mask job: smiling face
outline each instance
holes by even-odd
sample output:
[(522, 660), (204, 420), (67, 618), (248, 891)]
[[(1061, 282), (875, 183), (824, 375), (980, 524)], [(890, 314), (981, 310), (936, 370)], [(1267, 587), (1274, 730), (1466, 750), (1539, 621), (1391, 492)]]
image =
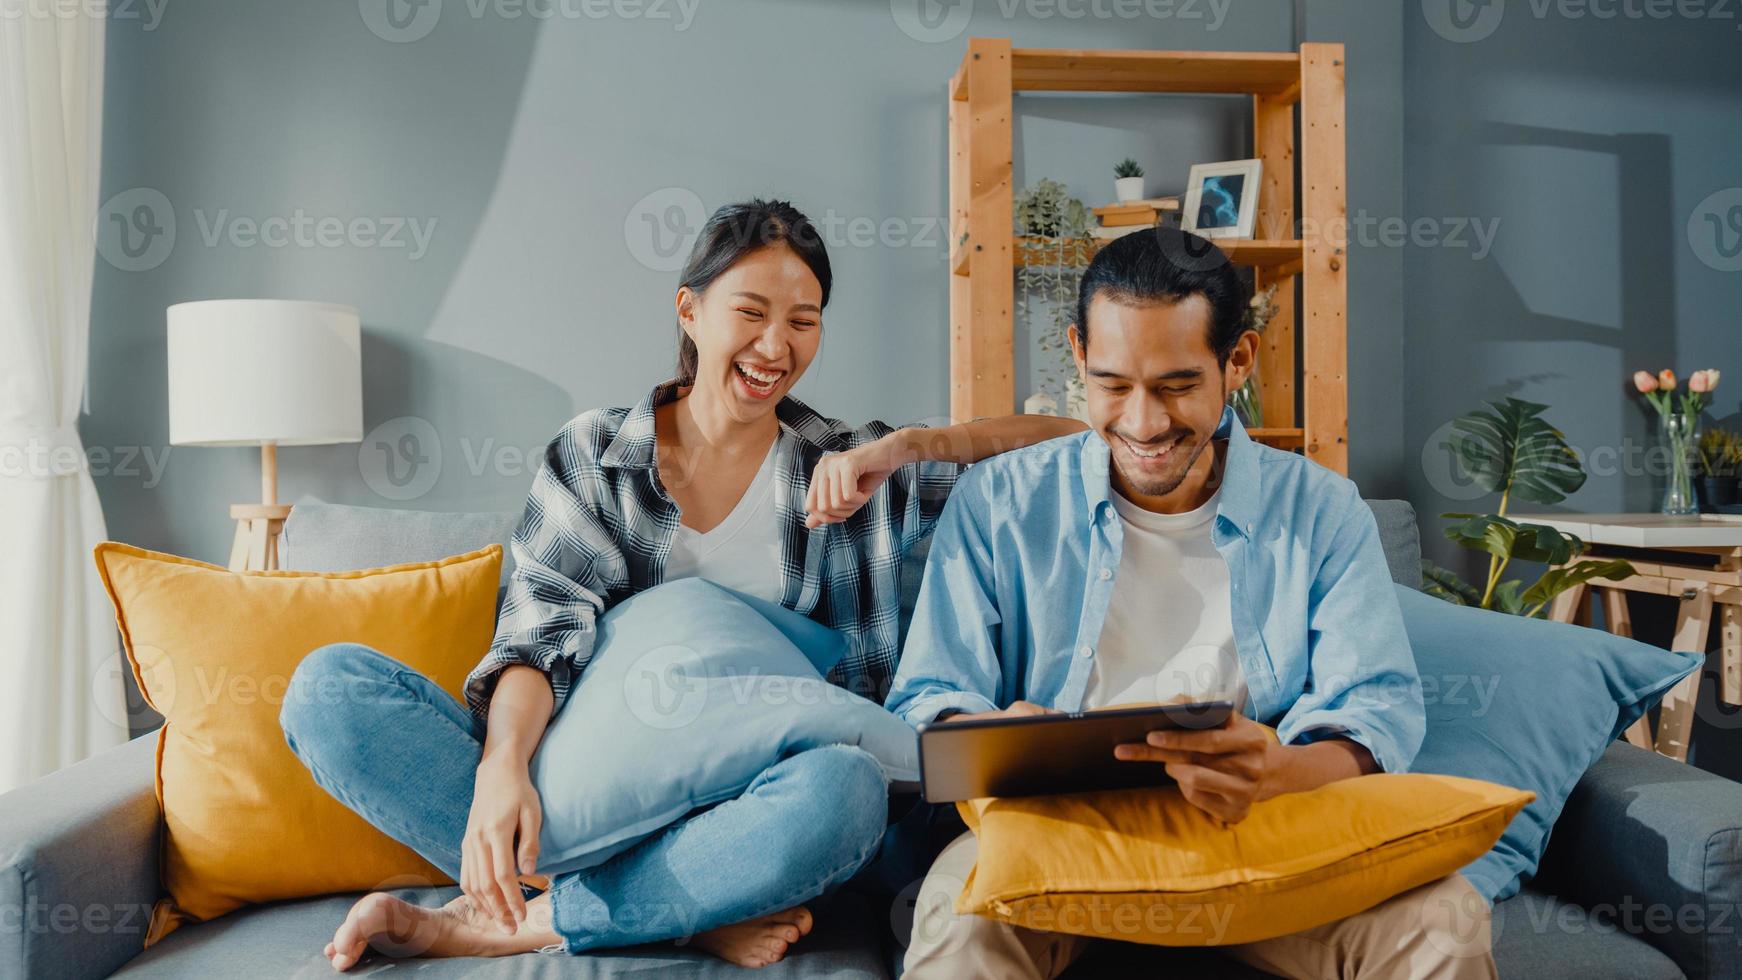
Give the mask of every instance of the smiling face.
[(1182, 512), (1200, 505), (1209, 496), (1206, 487), (1215, 454), (1206, 454), (1226, 403), (1227, 393), (1245, 383), (1256, 358), (1257, 333), (1243, 332), (1223, 365), (1210, 345), (1212, 310), (1206, 297), (1195, 293), (1177, 301), (1123, 302), (1104, 292), (1095, 295), (1088, 309), (1090, 343), (1086, 351), (1074, 326), (1069, 336), (1086, 391), (1090, 425), (1110, 444), (1115, 488), (1134, 502), (1153, 510)]
[(765, 419), (808, 368), (821, 343), (823, 289), (817, 277), (799, 256), (783, 245), (771, 245), (743, 256), (699, 293), (687, 286), (679, 289), (676, 301), (679, 326), (698, 348), (694, 394), (736, 422), (747, 424)]

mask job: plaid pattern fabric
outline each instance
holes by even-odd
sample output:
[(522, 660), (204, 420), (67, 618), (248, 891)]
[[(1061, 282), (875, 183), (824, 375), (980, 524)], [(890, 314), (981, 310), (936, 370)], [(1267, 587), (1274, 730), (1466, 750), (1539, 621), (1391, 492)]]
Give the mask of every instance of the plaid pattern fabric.
[[(627, 597), (660, 583), (681, 514), (658, 480), (654, 409), (677, 398), (678, 385), (667, 381), (635, 407), (590, 410), (569, 421), (548, 446), (510, 546), (515, 564), (491, 649), (466, 680), (466, 697), (472, 712), (484, 716), (497, 678), (506, 666), (532, 665), (549, 675), (558, 709), (592, 658), (596, 618)], [(811, 473), (822, 456), (868, 443), (894, 430), (878, 421), (855, 428), (822, 416), (788, 397), (777, 404), (776, 511), (781, 528), (781, 604), (846, 634), (850, 649), (828, 680), (880, 703), (887, 693), (899, 652), (899, 575), (903, 555), (932, 529), (962, 468), (954, 463), (920, 462), (901, 466), (862, 509), (845, 522), (809, 530), (804, 526), (804, 501)]]

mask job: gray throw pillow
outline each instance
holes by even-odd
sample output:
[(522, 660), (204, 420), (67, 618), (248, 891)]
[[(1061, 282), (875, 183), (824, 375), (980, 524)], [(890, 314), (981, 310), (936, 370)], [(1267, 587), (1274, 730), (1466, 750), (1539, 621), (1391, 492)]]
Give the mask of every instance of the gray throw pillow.
[(414, 562), (432, 561), (480, 549), (494, 542), (505, 548), (500, 581), (507, 583), (512, 563), (506, 548), (521, 515), (517, 512), (446, 513), (367, 507), (312, 501), (296, 503), (284, 527), (281, 567), (292, 570), (317, 571), (343, 571)]

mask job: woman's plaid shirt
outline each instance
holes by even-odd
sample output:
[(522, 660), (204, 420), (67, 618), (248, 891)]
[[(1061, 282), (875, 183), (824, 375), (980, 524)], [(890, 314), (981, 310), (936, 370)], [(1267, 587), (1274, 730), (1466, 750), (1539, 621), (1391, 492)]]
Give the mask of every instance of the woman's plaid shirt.
[[(595, 409), (575, 417), (550, 442), (509, 548), (515, 564), (491, 649), (466, 680), (466, 697), (472, 712), (484, 716), (497, 678), (506, 666), (534, 665), (549, 676), (559, 710), (592, 656), (596, 618), (625, 598), (660, 583), (681, 514), (660, 483), (655, 454), (655, 408), (676, 398), (676, 382), (667, 382), (633, 408)], [(824, 454), (851, 449), (894, 431), (881, 421), (854, 428), (821, 416), (792, 398), (778, 404), (776, 515), (781, 527), (782, 604), (846, 634), (850, 649), (828, 680), (880, 703), (887, 692), (899, 654), (899, 580), (903, 555), (932, 529), (962, 468), (952, 463), (914, 462), (899, 468), (866, 505), (845, 522), (807, 530), (803, 508), (811, 473)]]

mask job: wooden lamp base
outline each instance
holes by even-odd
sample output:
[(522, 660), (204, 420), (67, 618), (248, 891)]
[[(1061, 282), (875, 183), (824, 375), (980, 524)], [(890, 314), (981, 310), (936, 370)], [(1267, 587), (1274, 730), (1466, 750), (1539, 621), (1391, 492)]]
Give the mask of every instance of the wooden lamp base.
[(281, 505), (276, 502), (276, 444), (265, 442), (262, 446), (262, 503), (231, 505), (230, 515), (238, 524), (228, 567), (234, 572), (279, 569), (278, 537), (292, 509), (290, 505)]

